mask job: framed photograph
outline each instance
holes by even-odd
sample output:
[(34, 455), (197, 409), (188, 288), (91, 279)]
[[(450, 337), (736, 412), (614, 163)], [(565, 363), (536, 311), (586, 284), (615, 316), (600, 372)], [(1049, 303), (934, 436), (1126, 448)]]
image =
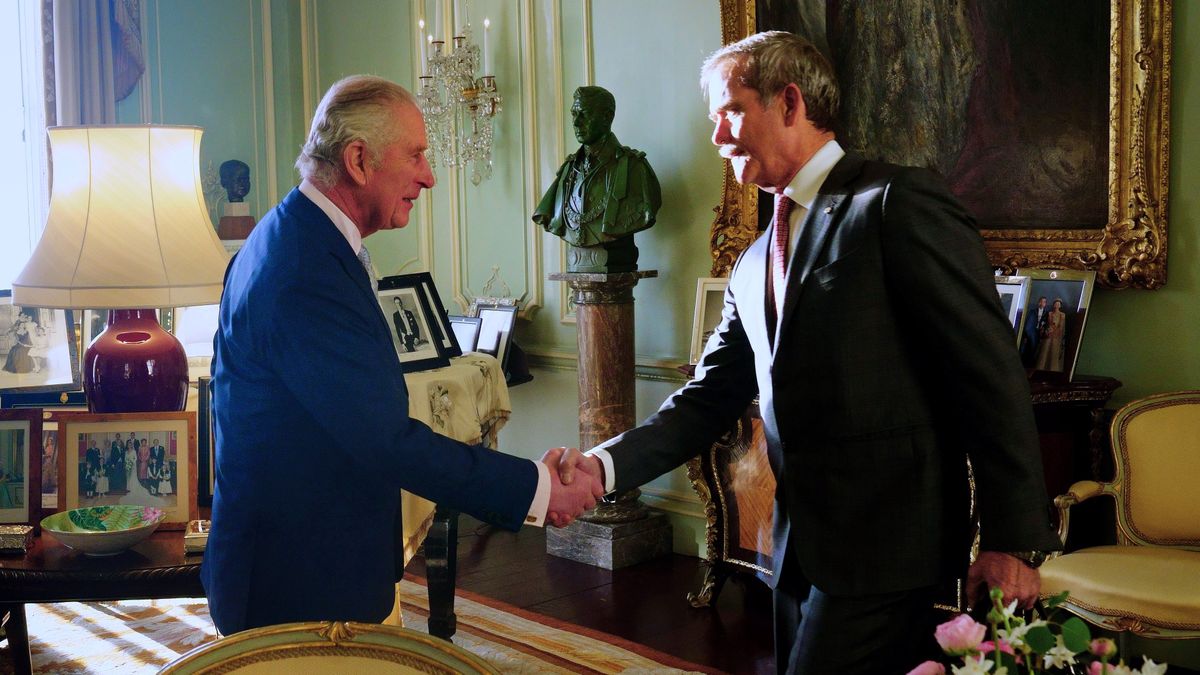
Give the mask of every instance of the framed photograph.
[(38, 409), (0, 410), (0, 524), (29, 524), (37, 527), (41, 517), (41, 483), (42, 461), (41, 457), (42, 413)]
[(79, 356), (71, 310), (37, 308), (12, 305), (11, 290), (0, 290), (0, 392), (39, 392), (76, 390), (81, 388)]
[(197, 503), (201, 506), (211, 506), (215, 488), (215, 432), (212, 399), (211, 377), (203, 376), (198, 379), (197, 428), (197, 456), (198, 476)]
[(1009, 276), (997, 275), (995, 279), (996, 288), (1000, 298), (1002, 306), (1014, 331), (1018, 346), (1019, 346), (1021, 333), (1020, 329), (1030, 282), (1029, 277), (1019, 276)]
[(0, 408), (87, 408), (86, 393), (80, 389), (73, 391), (43, 392), (8, 392), (0, 393)]
[(1027, 276), (1030, 280), (1019, 346), (1023, 362), (1027, 369), (1036, 373), (1058, 374), (1069, 382), (1073, 375), (1096, 275), (1093, 271), (1028, 269), (1018, 269), (1018, 276)]
[(418, 278), (420, 287), (427, 301), (435, 320), (438, 335), (441, 340), (447, 356), (452, 357), (461, 356), (464, 351), (458, 341), (456, 336), (449, 323), (449, 315), (438, 293), (430, 273), (426, 272), (412, 274)]
[(189, 520), (198, 519), (196, 468), (196, 412), (186, 411), (146, 413), (63, 413), (59, 415), (59, 509), (121, 504), (152, 506), (163, 510), (167, 516), (159, 528), (183, 530)]
[(58, 437), (58, 423), (47, 418), (44, 413), (42, 424), (41, 444), (42, 448), (41, 473), (41, 496), (40, 503), (44, 516), (57, 510), (59, 502), (58, 473), (59, 454)]
[(476, 350), (494, 356), (500, 361), (502, 369), (507, 371), (507, 360), (510, 350), (513, 332), (515, 328), (518, 307), (514, 305), (494, 306), (478, 305), (477, 309), (480, 326)]
[(478, 343), (482, 320), (478, 317), (452, 315), (448, 317), (451, 329), (462, 351), (466, 352), (477, 351)]
[(449, 366), (449, 353), (444, 346), (443, 337), (439, 332), (439, 324), (421, 286), (420, 275), (412, 274), (387, 277), (379, 281), (379, 301), (392, 333), (392, 340), (405, 373), (414, 372)]
[(728, 278), (700, 278), (697, 282), (697, 287), (689, 359), (692, 364), (698, 364), (708, 339), (720, 322), (723, 305), (723, 298), (728, 282)]

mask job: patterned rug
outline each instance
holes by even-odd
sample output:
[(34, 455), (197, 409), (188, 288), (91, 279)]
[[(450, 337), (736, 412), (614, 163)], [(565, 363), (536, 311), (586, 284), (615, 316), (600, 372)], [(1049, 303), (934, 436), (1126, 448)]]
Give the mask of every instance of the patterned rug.
[[(34, 673), (66, 674), (119, 673), (152, 673), (179, 655), (217, 638), (204, 600), (180, 599), (34, 605), (26, 606)], [(707, 673), (716, 672), (613, 636), (550, 619), (459, 590), (455, 606), (459, 625), (453, 642), (488, 660), (502, 673)], [(406, 627), (425, 632), (428, 614), (427, 593), (421, 584), (407, 581), (401, 584), (400, 597)], [(6, 644), (0, 652), (0, 673), (12, 672)]]

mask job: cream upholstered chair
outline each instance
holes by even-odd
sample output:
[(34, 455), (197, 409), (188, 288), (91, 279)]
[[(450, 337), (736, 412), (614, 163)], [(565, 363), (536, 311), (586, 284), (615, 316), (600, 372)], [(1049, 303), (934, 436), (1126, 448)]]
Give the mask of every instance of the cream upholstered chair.
[(391, 626), (350, 622), (313, 622), (275, 625), (243, 631), (190, 651), (165, 666), (159, 674), (198, 675), (208, 673), (236, 673), (240, 675), (282, 675), (340, 673), (354, 673), (358, 675), (424, 673), (452, 675), (460, 674), (499, 673), (479, 657), (447, 641), (408, 629)]
[(1069, 506), (1102, 494), (1113, 498), (1116, 506), (1117, 545), (1085, 548), (1049, 560), (1040, 568), (1043, 598), (1070, 591), (1064, 608), (1103, 628), (1157, 638), (1200, 638), (1200, 390), (1155, 395), (1129, 404), (1116, 413), (1110, 431), (1115, 468), (1113, 482), (1079, 481), (1055, 501), (1060, 513), (1060, 534), (1066, 542)]

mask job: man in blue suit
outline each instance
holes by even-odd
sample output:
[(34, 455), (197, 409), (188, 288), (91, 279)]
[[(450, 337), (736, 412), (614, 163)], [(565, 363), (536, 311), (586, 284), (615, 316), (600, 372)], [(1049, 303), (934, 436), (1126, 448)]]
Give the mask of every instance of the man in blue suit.
[(598, 483), (565, 487), (545, 464), (557, 462), (557, 453), (534, 462), (454, 441), (409, 418), (405, 380), (362, 248), (362, 239), (379, 230), (405, 227), (417, 194), (434, 185), (422, 116), (409, 92), (379, 77), (353, 76), (334, 83), (317, 108), (309, 135), (296, 164), (304, 181), (259, 222), (227, 270), (213, 365), (215, 433), (218, 448), (212, 526), (201, 574), (217, 629), (226, 634), (262, 625), (311, 620), (382, 621), (393, 607), (395, 555), (393, 527), (401, 488), (511, 530), (549, 518), (560, 526), (590, 506), (602, 491)]
[[(775, 197), (777, 214), (770, 228), (741, 255), (730, 276), (721, 319), (691, 380), (644, 423), (584, 455), (564, 454), (563, 480), (570, 482), (574, 465), (620, 492), (644, 483), (711, 447), (757, 396), (770, 463), (776, 479), (773, 543), (776, 665), (780, 673), (905, 673), (934, 650), (934, 600), (941, 585), (965, 576), (968, 602), (987, 602), (987, 587), (1000, 587), (1008, 600), (1029, 608), (1040, 590), (1036, 563), (1060, 544), (1051, 526), (1029, 390), (975, 223), (932, 172), (873, 161), (839, 146), (832, 128), (840, 99), (834, 69), (810, 42), (778, 31), (758, 34), (717, 51), (704, 65), (701, 79), (714, 127), (712, 141), (731, 163), (739, 182), (755, 184)], [(979, 556), (967, 571), (971, 537), (968, 459), (972, 468), (980, 525)]]

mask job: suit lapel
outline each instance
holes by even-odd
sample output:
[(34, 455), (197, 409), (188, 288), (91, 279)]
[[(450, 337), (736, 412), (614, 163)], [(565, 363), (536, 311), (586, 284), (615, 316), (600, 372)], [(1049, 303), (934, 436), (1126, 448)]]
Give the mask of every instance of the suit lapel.
[(837, 230), (846, 206), (850, 201), (849, 181), (858, 175), (864, 160), (860, 155), (848, 152), (835, 166), (825, 180), (803, 222), (801, 233), (789, 262), (783, 310), (776, 328), (773, 349), (773, 358), (783, 340), (779, 339), (779, 332), (788, 324), (808, 281), (809, 275), (827, 247), (827, 243)]

